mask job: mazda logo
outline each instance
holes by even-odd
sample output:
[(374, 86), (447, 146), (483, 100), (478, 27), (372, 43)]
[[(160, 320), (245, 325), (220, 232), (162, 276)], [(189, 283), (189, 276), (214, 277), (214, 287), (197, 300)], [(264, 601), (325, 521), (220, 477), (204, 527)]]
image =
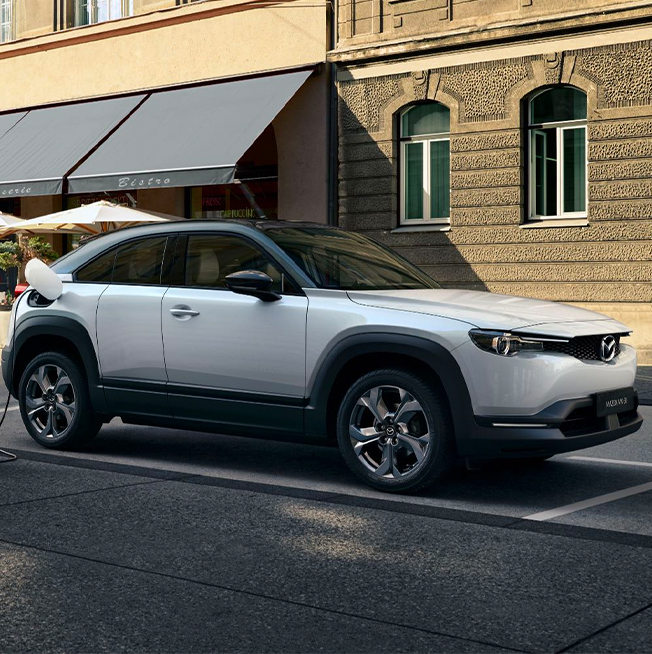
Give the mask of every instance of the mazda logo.
[(601, 360), (605, 362), (609, 362), (615, 357), (617, 344), (616, 340), (613, 336), (609, 335), (603, 338), (600, 344), (599, 349), (599, 355)]

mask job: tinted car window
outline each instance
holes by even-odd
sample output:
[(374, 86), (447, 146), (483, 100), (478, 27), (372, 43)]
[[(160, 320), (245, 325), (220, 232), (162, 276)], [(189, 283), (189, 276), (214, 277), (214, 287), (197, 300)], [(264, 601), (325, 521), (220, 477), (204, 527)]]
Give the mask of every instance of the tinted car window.
[(80, 269), (76, 274), (76, 280), (82, 282), (110, 283), (112, 276), (116, 250), (112, 250), (98, 257)]
[(272, 278), (273, 282), (272, 290), (278, 293), (283, 292), (283, 275), (274, 264), (270, 261), (269, 257), (245, 240), (237, 237), (218, 235), (197, 235), (188, 237), (185, 274), (185, 285), (198, 287), (219, 288), (226, 288), (225, 278), (233, 273), (245, 270), (254, 270), (264, 272)]
[(112, 281), (114, 283), (127, 283), (143, 285), (153, 285), (160, 284), (161, 278), (161, 271), (167, 237), (157, 237), (140, 240), (126, 245), (117, 250)]
[(303, 227), (274, 228), (266, 230), (266, 234), (287, 253), (320, 288), (347, 290), (393, 290), (438, 288), (437, 283), (410, 263), (395, 253), (363, 235), (336, 229), (301, 226)]

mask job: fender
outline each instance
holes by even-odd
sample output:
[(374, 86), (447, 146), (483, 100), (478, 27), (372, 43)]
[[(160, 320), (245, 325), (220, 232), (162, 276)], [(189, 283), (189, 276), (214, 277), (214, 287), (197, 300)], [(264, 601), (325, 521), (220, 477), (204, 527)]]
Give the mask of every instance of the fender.
[(12, 392), (16, 397), (18, 380), (13, 378), (13, 368), (21, 350), (30, 338), (39, 337), (45, 339), (49, 336), (58, 336), (69, 340), (77, 350), (83, 363), (88, 380), (90, 397), (95, 411), (99, 413), (107, 413), (108, 409), (100, 379), (97, 356), (87, 329), (74, 319), (56, 315), (46, 316), (41, 315), (33, 316), (28, 315), (16, 325), (11, 360), (6, 380), (8, 387), (12, 387)]
[(309, 397), (305, 412), (305, 430), (307, 434), (323, 436), (326, 432), (328, 400), (332, 388), (339, 374), (347, 363), (357, 356), (367, 354), (398, 354), (415, 358), (430, 367), (441, 383), (445, 390), (451, 411), (458, 446), (475, 435), (477, 429), (468, 388), (457, 362), (447, 349), (433, 341), (415, 336), (383, 333), (366, 333), (347, 337), (334, 346), (318, 363), (315, 374), (309, 385)]

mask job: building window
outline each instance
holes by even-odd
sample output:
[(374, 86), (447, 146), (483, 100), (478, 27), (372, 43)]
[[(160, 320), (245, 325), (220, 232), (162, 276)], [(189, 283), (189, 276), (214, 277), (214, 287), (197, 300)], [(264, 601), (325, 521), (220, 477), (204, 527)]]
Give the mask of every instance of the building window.
[(530, 173), (529, 183), (530, 217), (535, 220), (586, 217), (587, 213), (587, 133), (586, 129), (587, 105), (586, 95), (580, 90), (570, 87), (556, 87), (542, 92), (532, 97), (529, 103), (529, 127)]
[(14, 39), (13, 28), (13, 8), (14, 0), (0, 0), (0, 43), (6, 43)]
[(75, 9), (75, 26), (79, 26), (93, 24), (113, 20), (133, 15), (133, 0), (76, 0)]
[(439, 103), (432, 103), (414, 105), (403, 112), (400, 118), (400, 156), (402, 176), (401, 183), (401, 205), (400, 216), (402, 224), (429, 223), (449, 223), (450, 210), (450, 110)]

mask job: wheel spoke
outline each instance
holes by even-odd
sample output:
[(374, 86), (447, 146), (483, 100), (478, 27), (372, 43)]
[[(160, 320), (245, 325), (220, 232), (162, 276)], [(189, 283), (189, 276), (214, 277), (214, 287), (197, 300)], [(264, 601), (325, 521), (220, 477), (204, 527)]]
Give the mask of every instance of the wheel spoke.
[(30, 380), (36, 383), (39, 387), (42, 393), (46, 393), (49, 389), (50, 385), (47, 377), (46, 368), (45, 366), (41, 366), (31, 375)]
[(394, 448), (390, 443), (386, 443), (383, 447), (381, 463), (375, 471), (378, 476), (384, 476), (394, 468)]
[(71, 385), (70, 379), (67, 375), (63, 370), (59, 369), (59, 375), (55, 383), (54, 388), (54, 393), (59, 394), (61, 393), (61, 389)]
[(418, 465), (424, 458), (429, 442), (429, 434), (427, 433), (419, 437), (408, 434), (399, 434), (398, 438), (401, 445), (410, 451), (415, 455)]
[(40, 434), (43, 436), (49, 437), (51, 432), (53, 431), (53, 415), (51, 411), (47, 411), (47, 420), (45, 426), (40, 430)]
[(360, 398), (357, 404), (361, 404), (370, 410), (378, 422), (383, 422), (389, 413), (383, 399), (380, 386), (372, 389)]
[(75, 403), (73, 402), (69, 404), (63, 403), (57, 403), (57, 411), (63, 415), (66, 421), (66, 428), (71, 424), (73, 417), (75, 409)]
[(415, 413), (422, 412), (422, 408), (418, 401), (415, 400), (410, 394), (405, 391), (401, 390), (401, 402), (394, 414), (393, 419), (396, 423), (405, 422), (405, 423), (409, 422), (410, 416)]

